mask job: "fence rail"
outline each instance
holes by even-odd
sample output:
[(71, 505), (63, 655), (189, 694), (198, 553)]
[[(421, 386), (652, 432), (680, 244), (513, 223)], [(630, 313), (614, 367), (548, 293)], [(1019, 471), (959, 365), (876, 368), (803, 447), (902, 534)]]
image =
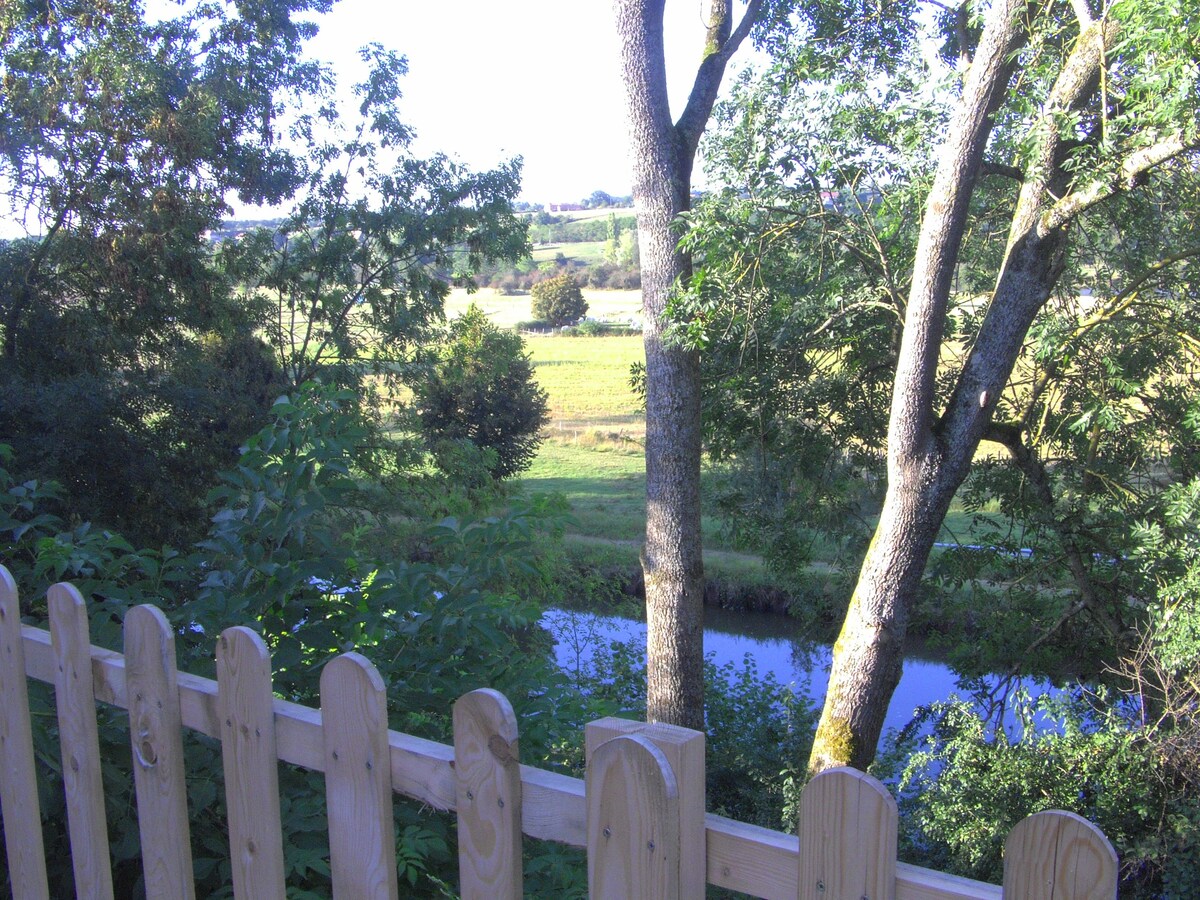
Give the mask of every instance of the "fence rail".
[(455, 703), (453, 747), (388, 730), (383, 681), (369, 661), (353, 652), (329, 661), (322, 674), (320, 711), (273, 697), (269, 652), (255, 631), (234, 625), (217, 639), (217, 681), (175, 672), (173, 634), (159, 609), (138, 606), (125, 617), (125, 654), (90, 646), (85, 602), (70, 584), (54, 585), (49, 593), (50, 632), (21, 623), (16, 588), (8, 571), (0, 566), (0, 793), (12, 891), (18, 900), (48, 896), (25, 677), (55, 684), (73, 863), (79, 897), (112, 897), (94, 700), (128, 709), (147, 896), (174, 899), (194, 896), (183, 774), (182, 726), (221, 740), (235, 896), (255, 899), (285, 896), (276, 762), (283, 761), (325, 774), (334, 896), (391, 899), (398, 895), (391, 804), (395, 792), (457, 815), (461, 890), (463, 898), (521, 898), (521, 835), (587, 848), (590, 896), (620, 898), (700, 898), (707, 883), (766, 898), (941, 900), (995, 898), (1030, 900), (1110, 900), (1116, 896), (1117, 858), (1099, 829), (1071, 813), (1044, 812), (1023, 821), (1008, 837), (1003, 888), (896, 862), (896, 804), (876, 779), (850, 769), (827, 771), (808, 784), (802, 798), (798, 837), (704, 813), (704, 735), (672, 726), (605, 718), (586, 728), (587, 774), (584, 781), (520, 764), (517, 720), (503, 695), (487, 689), (472, 691)]

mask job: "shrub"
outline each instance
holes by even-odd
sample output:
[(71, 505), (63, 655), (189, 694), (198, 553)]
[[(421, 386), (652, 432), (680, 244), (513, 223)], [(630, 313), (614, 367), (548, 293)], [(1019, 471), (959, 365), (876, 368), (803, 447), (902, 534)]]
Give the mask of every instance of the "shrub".
[(453, 458), (445, 455), (445, 449), (464, 439), (495, 454), (490, 464), (491, 475), (500, 480), (528, 468), (540, 443), (540, 430), (548, 422), (547, 397), (533, 378), (533, 368), (519, 335), (497, 328), (474, 303), (465, 314), (452, 323), (449, 340), (429, 375), (412, 386), (422, 437), (440, 465), (446, 472)]
[(592, 320), (585, 320), (578, 325), (576, 330), (579, 335), (588, 336), (598, 336), (606, 331), (605, 327), (602, 323)]
[[(1080, 692), (1068, 699), (1020, 697), (1014, 709), (1024, 731), (1018, 738), (980, 715), (970, 703), (950, 701), (932, 705), (916, 722), (933, 726), (905, 762), (899, 779), (902, 854), (908, 861), (969, 877), (999, 882), (1002, 876), (1002, 851), (1006, 836), (1024, 817), (1052, 807), (1076, 812), (1099, 826), (1122, 858), (1121, 897), (1144, 898), (1195, 896), (1200, 883), (1200, 807), (1195, 803), (1197, 726), (1194, 721), (1142, 720), (1137, 697), (1118, 699)], [(1193, 748), (1186, 755), (1175, 752), (1181, 747)]]
[(587, 312), (588, 306), (577, 281), (573, 276), (565, 275), (539, 281), (531, 287), (532, 303), (532, 313), (535, 318), (544, 319), (557, 326), (574, 324)]
[[(429, 549), (426, 560), (411, 562), (378, 553), (390, 521), (373, 531), (361, 505), (360, 473), (347, 462), (363, 437), (352, 395), (305, 387), (271, 407), (272, 423), (249, 439), (238, 464), (209, 497), (214, 513), (208, 537), (194, 554), (136, 549), (116, 534), (84, 524), (73, 529), (43, 509), (58, 496), (53, 486), (9, 474), (12, 452), (0, 444), (0, 539), (5, 545), (3, 560), (19, 582), (24, 612), (42, 618), (47, 584), (69, 578), (92, 606), (92, 639), (103, 647), (121, 647), (121, 618), (131, 605), (154, 601), (173, 622), (181, 670), (211, 675), (214, 638), (226, 625), (255, 623), (272, 649), (276, 690), (293, 700), (315, 706), (321, 663), (351, 645), (369, 655), (389, 686), (389, 721), (393, 728), (448, 743), (454, 698), (485, 684), (510, 697), (521, 721), (521, 755), (534, 766), (563, 768), (560, 747), (576, 740), (580, 724), (591, 717), (577, 691), (568, 690), (541, 640), (529, 561), (558, 527), (546, 508), (513, 509), (489, 519), (416, 523)], [(218, 744), (191, 733), (185, 743), (197, 896), (227, 896), (230, 881)], [(324, 785), (320, 775), (280, 766), (289, 896), (329, 896)], [(128, 714), (103, 705), (98, 712), (116, 896), (138, 896), (141, 866), (129, 760)], [(452, 821), (400, 799), (394, 804), (401, 880), (409, 897), (445, 897), (454, 877)], [(39, 766), (48, 859), (68, 858), (61, 773), (56, 765)], [(566, 870), (555, 851), (542, 855), (528, 886), (534, 896), (559, 896), (579, 873)], [(36, 750), (45, 761), (58, 759), (49, 690), (32, 685)], [(70, 866), (51, 872), (51, 896), (71, 896)], [(7, 881), (7, 863), (0, 858), (0, 885)]]

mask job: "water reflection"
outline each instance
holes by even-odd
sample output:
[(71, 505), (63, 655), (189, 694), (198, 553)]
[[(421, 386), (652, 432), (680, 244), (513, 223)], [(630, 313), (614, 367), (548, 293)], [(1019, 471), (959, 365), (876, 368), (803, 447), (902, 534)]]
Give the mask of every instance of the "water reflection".
[[(705, 652), (719, 667), (730, 662), (740, 668), (745, 655), (751, 655), (760, 671), (771, 672), (780, 683), (810, 695), (815, 704), (822, 702), (827, 687), (832, 648), (805, 635), (796, 619), (760, 613), (737, 613), (716, 609), (705, 609)], [(556, 653), (559, 666), (574, 677), (588, 672), (594, 647), (605, 647), (613, 641), (636, 641), (645, 647), (646, 623), (635, 619), (553, 608), (545, 613), (543, 624), (557, 638)], [(942, 662), (918, 652), (907, 655), (900, 683), (891, 700), (883, 729), (900, 729), (909, 723), (918, 707), (957, 695), (967, 697), (966, 691), (959, 691), (955, 673)], [(1026, 682), (1032, 694), (1045, 693), (1050, 687)]]

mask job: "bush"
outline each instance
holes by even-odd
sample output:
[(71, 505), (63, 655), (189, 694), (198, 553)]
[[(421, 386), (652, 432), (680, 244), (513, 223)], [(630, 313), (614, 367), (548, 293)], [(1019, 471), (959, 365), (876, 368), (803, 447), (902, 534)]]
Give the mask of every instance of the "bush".
[(565, 275), (539, 281), (531, 287), (532, 303), (532, 314), (535, 318), (544, 319), (557, 326), (568, 325), (578, 322), (587, 311), (588, 305), (582, 294), (579, 284), (573, 276)]
[[(707, 656), (704, 668), (706, 711), (706, 790), (708, 811), (764, 827), (792, 831), (798, 809), (796, 803), (804, 778), (799, 764), (808, 756), (819, 711), (806, 693), (780, 683), (770, 672), (760, 672), (749, 653), (740, 666), (730, 663), (720, 666)], [(617, 641), (606, 647), (593, 646), (591, 661), (575, 674), (576, 687), (595, 701), (611, 702), (626, 717), (639, 719), (645, 716), (646, 690), (644, 643)]]
[[(414, 523), (428, 548), (427, 559), (414, 562), (393, 558), (384, 549), (394, 524), (364, 514), (360, 475), (347, 461), (363, 437), (353, 396), (305, 386), (290, 400), (284, 397), (271, 408), (271, 424), (250, 438), (238, 464), (211, 495), (212, 528), (194, 554), (136, 549), (117, 535), (85, 524), (72, 529), (43, 508), (57, 496), (54, 487), (8, 473), (13, 453), (0, 444), (0, 539), (5, 545), (3, 560), (20, 583), (23, 614), (44, 618), (46, 586), (61, 579), (73, 580), (92, 607), (92, 639), (102, 647), (121, 648), (121, 618), (133, 604), (156, 602), (175, 627), (181, 671), (211, 675), (214, 637), (228, 624), (254, 624), (272, 648), (276, 689), (290, 699), (315, 706), (321, 663), (352, 645), (370, 656), (388, 684), (390, 727), (448, 743), (452, 702), (464, 692), (487, 684), (510, 697), (521, 723), (521, 756), (530, 764), (562, 770), (565, 754), (558, 749), (576, 741), (582, 722), (594, 717), (553, 666), (540, 630), (530, 561), (559, 527), (545, 509), (511, 509), (495, 518)], [(197, 896), (227, 896), (230, 881), (218, 744), (193, 733), (185, 740)], [(280, 766), (288, 896), (329, 896), (324, 784), (320, 775)], [(142, 870), (129, 760), (128, 714), (103, 705), (98, 711), (116, 896), (138, 896)], [(408, 897), (445, 897), (455, 874), (452, 820), (403, 800), (394, 804), (401, 879)], [(68, 858), (61, 772), (56, 765), (39, 766), (48, 859)], [(579, 873), (564, 869), (555, 850), (542, 855), (527, 886), (534, 896), (560, 896)], [(38, 758), (58, 759), (49, 690), (31, 685)], [(70, 866), (51, 871), (51, 896), (71, 896)], [(0, 858), (0, 884), (7, 883), (7, 862)]]
[(578, 325), (576, 330), (579, 335), (588, 336), (598, 336), (606, 331), (605, 326), (600, 322), (592, 320), (585, 320)]
[(451, 324), (449, 340), (428, 376), (412, 386), (422, 437), (442, 469), (450, 474), (456, 453), (446, 456), (445, 450), (466, 439), (482, 450), (493, 451), (489, 469), (496, 479), (506, 478), (528, 468), (541, 441), (540, 431), (548, 421), (547, 397), (534, 380), (532, 364), (524, 352), (524, 345), (519, 335), (498, 329), (474, 303), (465, 314)]
[(1016, 738), (979, 714), (971, 704), (956, 700), (932, 705), (916, 722), (933, 726), (904, 764), (899, 783), (902, 857), (910, 862), (969, 877), (998, 882), (1003, 872), (1002, 851), (1007, 834), (1026, 816), (1049, 808), (1073, 811), (1098, 825), (1122, 859), (1121, 897), (1146, 898), (1197, 896), (1200, 880), (1200, 811), (1193, 794), (1198, 781), (1194, 748), (1181, 760), (1178, 747), (1196, 747), (1196, 722), (1141, 721), (1136, 698), (1117, 699), (1078, 692), (1072, 699), (1018, 699), (1015, 710), (1024, 734)]

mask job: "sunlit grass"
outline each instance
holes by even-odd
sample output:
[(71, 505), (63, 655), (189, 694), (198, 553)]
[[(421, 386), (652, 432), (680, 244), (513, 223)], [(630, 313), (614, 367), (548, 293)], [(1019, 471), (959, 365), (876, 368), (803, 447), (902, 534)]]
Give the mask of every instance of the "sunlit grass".
[(597, 430), (610, 435), (618, 442), (626, 438), (639, 440), (644, 433), (644, 417), (630, 381), (632, 365), (645, 361), (641, 335), (593, 337), (534, 336), (526, 336), (526, 346), (534, 362), (536, 379), (549, 396), (552, 436), (577, 439), (586, 432)]
[(608, 241), (580, 241), (578, 242), (546, 243), (535, 246), (531, 255), (533, 260), (539, 263), (553, 261), (561, 254), (567, 259), (587, 264), (598, 264), (605, 261), (605, 255), (608, 245)]
[[(458, 288), (453, 290), (447, 300), (445, 309), (447, 317), (452, 318), (462, 314), (472, 302), (479, 306), (497, 326), (509, 329), (534, 318), (531, 309), (531, 296), (527, 293), (504, 295), (490, 288), (484, 288), (469, 294), (465, 289)], [(584, 287), (583, 294), (589, 305), (587, 316), (594, 319), (618, 322), (641, 321), (641, 292), (636, 290), (595, 290)]]

